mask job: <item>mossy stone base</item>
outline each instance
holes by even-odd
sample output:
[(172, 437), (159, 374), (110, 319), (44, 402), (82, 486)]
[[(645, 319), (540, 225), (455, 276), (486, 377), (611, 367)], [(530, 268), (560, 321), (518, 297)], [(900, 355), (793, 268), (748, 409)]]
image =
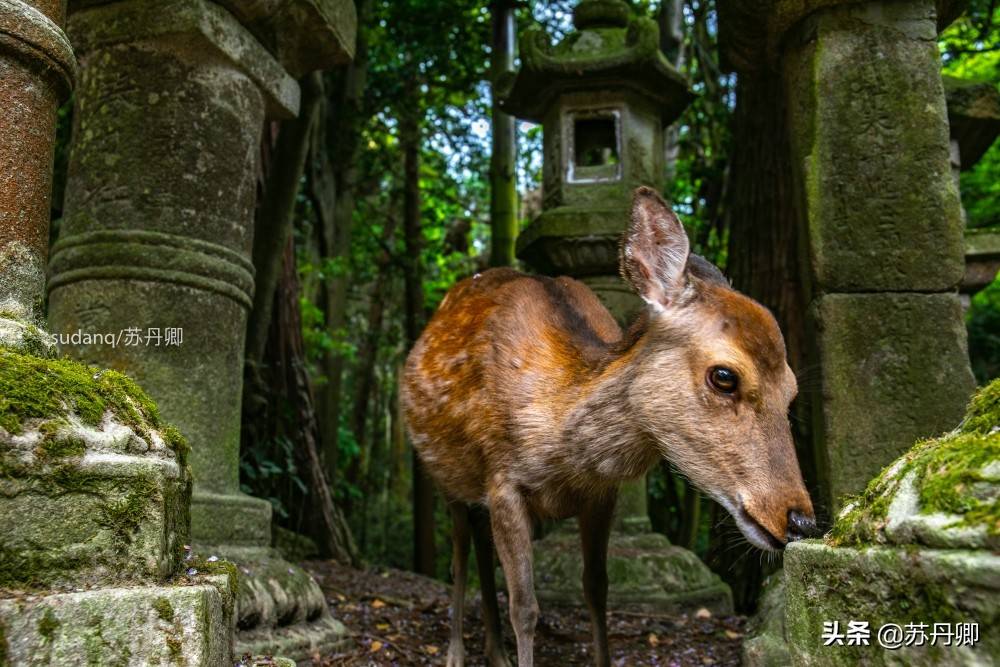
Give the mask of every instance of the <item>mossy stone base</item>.
[(765, 580), (757, 612), (749, 622), (747, 634), (743, 644), (742, 662), (744, 667), (787, 667), (791, 660), (785, 634), (785, 624), (784, 620), (785, 598), (784, 570), (779, 570)]
[[(679, 613), (703, 607), (720, 614), (731, 613), (733, 608), (731, 590), (694, 553), (670, 543), (665, 536), (653, 532), (627, 533), (613, 531), (608, 550), (609, 610), (626, 608), (661, 613)], [(574, 528), (576, 522), (567, 522), (567, 526), (535, 543), (534, 551), (536, 595), (540, 601), (558, 604), (580, 605), (584, 603), (582, 584), (583, 565), (579, 534)]]
[(0, 600), (0, 663), (29, 667), (56, 665), (100, 665), (104, 667), (127, 667), (153, 665), (197, 667), (217, 667), (233, 664), (233, 601), (227, 576), (211, 576), (194, 585), (176, 585), (105, 589), (82, 592)]
[(323, 653), (334, 652), (348, 640), (348, 634), (343, 625), (331, 616), (323, 592), (316, 581), (306, 571), (282, 558), (276, 550), (268, 547), (223, 547), (219, 555), (237, 564), (240, 572), (240, 584), (237, 605), (237, 626), (236, 653), (283, 655), (296, 660), (307, 660), (316, 652)]
[(15, 589), (161, 579), (174, 572), (187, 537), (186, 512), (189, 484), (174, 462), (121, 456), (112, 461), (92, 454), (77, 464), (65, 463), (42, 474), (8, 477), (1, 480), (0, 521), (3, 525), (3, 543), (0, 547), (0, 586)]
[[(915, 667), (925, 665), (990, 665), (1000, 653), (1000, 634), (994, 632), (1000, 620), (1000, 555), (985, 551), (874, 547), (851, 548), (830, 546), (812, 540), (790, 544), (784, 558), (786, 589), (785, 621), (792, 665), (907, 665)], [(974, 647), (938, 646), (909, 646), (890, 651), (880, 647), (876, 638), (878, 629), (885, 624), (927, 623), (932, 629), (934, 623), (957, 623), (977, 622), (980, 629), (980, 640)], [(871, 646), (823, 646), (823, 622), (838, 621), (843, 630), (849, 620), (869, 621), (871, 630)]]
[(960, 300), (956, 294), (877, 293), (873, 294), (829, 294), (818, 297), (809, 311), (809, 323), (818, 347), (822, 378), (822, 401), (815, 401), (817, 444), (823, 485), (829, 495), (821, 502), (836, 511), (843, 495), (860, 493), (882, 468), (908, 449), (919, 439), (936, 436), (955, 427), (961, 420), (975, 385), (968, 359), (965, 327)]

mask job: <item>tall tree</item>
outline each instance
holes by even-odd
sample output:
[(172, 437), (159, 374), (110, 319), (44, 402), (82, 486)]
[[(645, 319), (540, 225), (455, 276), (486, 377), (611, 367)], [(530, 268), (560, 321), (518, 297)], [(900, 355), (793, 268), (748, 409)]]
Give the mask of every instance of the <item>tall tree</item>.
[[(359, 26), (354, 60), (326, 76), (326, 89), (311, 147), (308, 175), (309, 195), (316, 213), (320, 252), (325, 261), (323, 305), (326, 331), (338, 341), (347, 321), (350, 253), (364, 124), (367, 119), (364, 98), (368, 68), (368, 24), (372, 11), (372, 0), (360, 0), (356, 5)], [(320, 363), (321, 373), (325, 380), (318, 389), (317, 400), (321, 447), (327, 476), (331, 481), (336, 478), (339, 458), (339, 433), (345, 358), (341, 344), (324, 349)]]
[(513, 0), (491, 0), (492, 27), (491, 62), (490, 69), (492, 101), (492, 148), (490, 168), (491, 195), (490, 204), (491, 234), (490, 266), (508, 266), (513, 264), (518, 225), (518, 201), (515, 169), (516, 163), (516, 120), (501, 110), (498, 103), (498, 84), (503, 76), (513, 70), (514, 62), (515, 21), (514, 12), (515, 4)]

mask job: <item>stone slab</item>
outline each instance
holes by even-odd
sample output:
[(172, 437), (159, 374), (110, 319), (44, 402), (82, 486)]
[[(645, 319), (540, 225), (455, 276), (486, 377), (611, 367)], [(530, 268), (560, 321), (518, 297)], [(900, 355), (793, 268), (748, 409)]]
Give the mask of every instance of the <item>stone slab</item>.
[[(608, 553), (608, 610), (627, 609), (671, 614), (691, 611), (704, 607), (718, 614), (732, 613), (733, 606), (730, 588), (692, 552), (672, 544), (662, 535), (651, 532), (632, 534), (614, 532), (611, 537)], [(534, 544), (536, 595), (542, 604), (549, 603), (579, 606), (584, 604), (582, 581), (583, 566), (579, 534), (571, 529), (562, 529), (551, 534)]]
[(859, 493), (880, 470), (910, 448), (915, 441), (951, 430), (960, 422), (975, 384), (969, 365), (965, 328), (960, 300), (956, 294), (887, 293), (883, 294), (830, 294), (819, 297), (809, 309), (808, 325), (819, 353), (822, 399), (814, 401), (818, 456), (822, 485), (830, 495), (820, 501), (835, 512), (843, 495)]
[(211, 546), (222, 545), (241, 547), (262, 547), (271, 543), (271, 525), (272, 507), (268, 501), (244, 494), (222, 494), (210, 493), (202, 489), (196, 489), (192, 496), (191, 510), (192, 520), (191, 534), (193, 542), (203, 551)]
[(20, 667), (41, 667), (51, 665), (100, 665), (104, 667), (144, 667), (152, 665), (184, 665), (188, 667), (218, 667), (232, 664), (233, 629), (232, 597), (227, 576), (204, 577), (192, 585), (172, 585), (107, 589), (0, 600), (0, 664), (11, 664)]
[(0, 559), (3, 570), (0, 580), (3, 586), (31, 587), (159, 579), (171, 574), (187, 538), (187, 502), (190, 492), (190, 479), (182, 475), (176, 463), (116, 455), (89, 454), (78, 463), (64, 462), (40, 474), (4, 476), (0, 482), (0, 524), (4, 525)]
[[(812, 540), (790, 544), (785, 553), (786, 607), (785, 622), (793, 666), (902, 665), (917, 667), (928, 665), (991, 665), (1000, 653), (1000, 635), (995, 631), (1000, 619), (1000, 555), (986, 551), (934, 550), (876, 547), (853, 548), (833, 547)], [(931, 646), (929, 640), (922, 646), (904, 646), (893, 651), (879, 647), (876, 632), (885, 624), (928, 623), (925, 632), (930, 633), (934, 623), (966, 623), (979, 623), (979, 642), (973, 646)], [(843, 630), (849, 620), (868, 621), (871, 629), (871, 646), (823, 646), (822, 634), (824, 622), (839, 621)]]
[(932, 0), (905, 2), (888, 1), (838, 6), (816, 12), (800, 24), (783, 57), (794, 164), (801, 168), (798, 178), (808, 226), (807, 241), (814, 291), (829, 292), (889, 291), (946, 291), (958, 285), (964, 270), (961, 210), (958, 193), (950, 172), (948, 119), (942, 82)]

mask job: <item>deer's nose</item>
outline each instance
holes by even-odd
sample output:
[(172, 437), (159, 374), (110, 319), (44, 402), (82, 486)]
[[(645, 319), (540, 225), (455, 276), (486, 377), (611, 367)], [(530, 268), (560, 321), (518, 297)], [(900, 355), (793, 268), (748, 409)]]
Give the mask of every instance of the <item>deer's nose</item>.
[(818, 536), (820, 532), (815, 522), (814, 518), (807, 516), (795, 510), (790, 510), (788, 514), (786, 539), (787, 538), (788, 543), (810, 537)]

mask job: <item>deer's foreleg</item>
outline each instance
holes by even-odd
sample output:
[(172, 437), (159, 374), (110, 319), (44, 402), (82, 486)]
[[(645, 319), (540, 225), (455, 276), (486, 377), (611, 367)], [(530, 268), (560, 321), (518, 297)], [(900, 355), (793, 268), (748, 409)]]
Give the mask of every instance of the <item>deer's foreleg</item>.
[(585, 599), (590, 613), (594, 645), (594, 658), (596, 667), (608, 667), (610, 663), (607, 630), (607, 595), (608, 587), (607, 564), (607, 551), (615, 500), (613, 496), (609, 499), (595, 502), (586, 508), (579, 516), (579, 521), (584, 563), (583, 578), (583, 587)]
[(523, 498), (513, 487), (499, 486), (489, 493), (489, 507), (493, 536), (506, 579), (510, 601), (510, 619), (516, 636), (519, 667), (533, 667), (533, 643), (538, 614), (538, 608), (533, 586), (533, 572), (530, 517)]
[(451, 606), (451, 630), (447, 661), (447, 667), (464, 667), (465, 660), (463, 629), (464, 606), (470, 538), (469, 509), (466, 504), (459, 502), (449, 502), (453, 522), (452, 535), (453, 547), (452, 562), (453, 590)]
[(494, 557), (489, 515), (482, 509), (473, 508), (470, 513), (476, 557), (482, 597), (482, 612), (485, 629), (485, 652), (488, 667), (511, 667), (504, 646), (503, 637), (496, 590)]

